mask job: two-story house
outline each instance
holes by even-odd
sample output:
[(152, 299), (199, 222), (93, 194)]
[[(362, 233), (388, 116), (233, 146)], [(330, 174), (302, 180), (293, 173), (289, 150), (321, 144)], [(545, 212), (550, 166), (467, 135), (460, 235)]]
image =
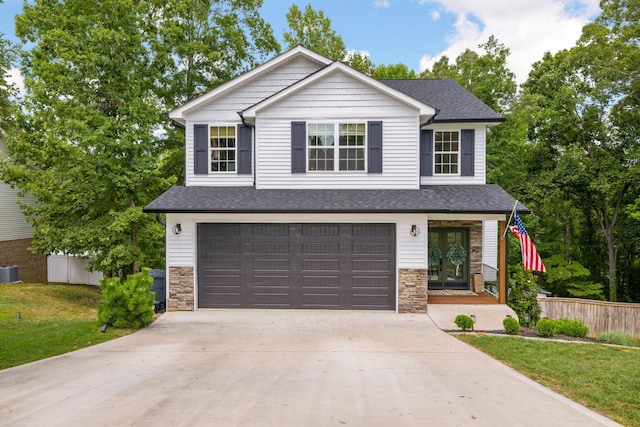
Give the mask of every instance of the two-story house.
[[(486, 129), (505, 120), (451, 79), (378, 81), (337, 61), (333, 61), (299, 46), (170, 112), (169, 117), (186, 128), (186, 186), (173, 187), (146, 207), (145, 212), (166, 214), (166, 245), (169, 310), (194, 310), (200, 308), (254, 308), (386, 309), (401, 312), (427, 312), (428, 290), (472, 290), (472, 277), (482, 272), (482, 265), (505, 265), (505, 240), (498, 237), (516, 201), (498, 186), (486, 184)], [(505, 303), (506, 269), (500, 269), (498, 302)]]
[[(19, 196), (19, 189), (10, 186), (0, 181), (0, 267), (12, 267), (17, 266), (18, 279), (27, 282), (43, 282), (47, 280), (47, 256), (32, 253), (29, 249), (33, 238), (33, 227), (26, 221), (18, 201), (36, 203), (32, 198), (23, 198)], [(0, 134), (0, 157), (6, 152), (5, 143)]]

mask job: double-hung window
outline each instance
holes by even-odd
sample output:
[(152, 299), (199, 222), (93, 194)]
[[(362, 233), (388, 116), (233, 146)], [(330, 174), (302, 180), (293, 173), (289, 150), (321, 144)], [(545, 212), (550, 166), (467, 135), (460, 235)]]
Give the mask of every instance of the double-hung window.
[(460, 146), (460, 135), (459, 131), (436, 131), (434, 141), (434, 174), (439, 175), (459, 175)]
[(236, 172), (236, 126), (210, 126), (210, 167), (211, 172)]
[(307, 136), (308, 159), (308, 171), (365, 171), (366, 127), (364, 123), (309, 123)]

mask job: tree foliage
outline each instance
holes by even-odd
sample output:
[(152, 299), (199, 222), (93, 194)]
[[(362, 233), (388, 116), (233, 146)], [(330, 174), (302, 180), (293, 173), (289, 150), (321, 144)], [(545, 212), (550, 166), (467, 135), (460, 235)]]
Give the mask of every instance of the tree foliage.
[(142, 208), (171, 185), (182, 170), (171, 166), (183, 162), (171, 161), (171, 148), (182, 157), (183, 135), (175, 134), (164, 116), (164, 112), (247, 69), (279, 48), (268, 25), (261, 20), (257, 11), (262, 1), (229, 0), (221, 2), (190, 0), (155, 1), (109, 0), (98, 2), (68, 0), (64, 2), (39, 1), (25, 4), (23, 13), (16, 18), (17, 35), (32, 48), (23, 54), (22, 65), (26, 93), (18, 115), (20, 130), (8, 143), (10, 162), (4, 162), (0, 170), (3, 179), (40, 200), (36, 206), (24, 206), (25, 213), (35, 227), (33, 249), (44, 254), (59, 252), (95, 256), (91, 267), (112, 274), (123, 275), (138, 271), (141, 265), (162, 266), (164, 229), (154, 218), (142, 212)]
[(329, 58), (342, 61), (347, 57), (347, 50), (344, 42), (341, 37), (331, 26), (331, 20), (321, 10), (317, 11), (312, 8), (311, 4), (307, 4), (303, 12), (297, 5), (293, 4), (285, 16), (290, 30), (283, 33), (283, 38), (289, 48), (293, 48), (300, 45)]
[(617, 300), (620, 283), (617, 278), (617, 262), (622, 242), (619, 223), (628, 207), (638, 195), (640, 184), (637, 157), (640, 141), (637, 128), (638, 111), (637, 94), (631, 89), (637, 85), (637, 69), (629, 65), (629, 59), (637, 58), (638, 45), (629, 46), (629, 39), (623, 36), (624, 31), (609, 16), (620, 18), (619, 9), (629, 7), (638, 8), (637, 2), (622, 1), (606, 2), (603, 14), (595, 23), (585, 26), (581, 40), (576, 46), (553, 55), (548, 54), (534, 66), (523, 92), (528, 96), (530, 116), (528, 137), (536, 146), (536, 151), (549, 161), (540, 165), (538, 181), (547, 188), (561, 195), (579, 209), (587, 224), (597, 224), (600, 236), (606, 245), (608, 292), (609, 300)]
[(515, 74), (507, 68), (506, 62), (511, 50), (498, 41), (493, 35), (486, 42), (478, 46), (484, 51), (482, 55), (468, 48), (458, 56), (452, 65), (448, 56), (442, 56), (433, 66), (431, 70), (425, 70), (420, 74), (420, 78), (451, 78), (455, 80), (497, 112), (505, 112), (513, 101), (516, 91)]

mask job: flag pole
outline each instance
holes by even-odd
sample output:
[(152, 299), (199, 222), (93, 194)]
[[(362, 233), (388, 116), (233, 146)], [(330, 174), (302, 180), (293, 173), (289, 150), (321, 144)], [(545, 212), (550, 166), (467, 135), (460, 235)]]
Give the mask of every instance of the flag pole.
[(507, 227), (505, 227), (504, 234), (503, 232), (502, 239), (504, 239), (506, 235), (506, 234), (514, 214), (515, 213), (518, 201), (517, 199), (514, 204), (514, 206), (510, 214), (510, 215), (509, 219), (507, 223)]

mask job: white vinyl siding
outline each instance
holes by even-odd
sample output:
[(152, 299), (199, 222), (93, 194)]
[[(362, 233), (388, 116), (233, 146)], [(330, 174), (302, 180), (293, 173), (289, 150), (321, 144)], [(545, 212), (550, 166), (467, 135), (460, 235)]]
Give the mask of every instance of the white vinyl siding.
[[(433, 176), (425, 176), (421, 177), (421, 185), (447, 185), (458, 184), (462, 185), (475, 184), (486, 184), (486, 126), (474, 124), (437, 124), (426, 127), (426, 129), (433, 129), (435, 133), (439, 131), (460, 131), (463, 129), (475, 129), (474, 160), (474, 176), (459, 176), (460, 168), (457, 175), (439, 175), (435, 173), (435, 166)], [(433, 153), (433, 159), (435, 159), (435, 150)], [(459, 163), (462, 158), (459, 157)]]
[[(17, 188), (12, 188), (7, 184), (0, 182), (0, 241), (8, 241), (13, 240), (28, 239), (33, 237), (33, 228), (26, 221), (21, 209), (17, 203), (18, 200), (25, 200), (31, 203), (36, 203), (33, 198), (21, 199), (17, 195), (19, 191)], [(0, 153), (4, 153), (5, 149), (4, 141), (0, 141)]]
[[(256, 187), (260, 189), (273, 188), (380, 188), (412, 189), (419, 188), (419, 119), (415, 110), (384, 94), (339, 72), (336, 72), (258, 113), (256, 119)], [(350, 123), (382, 120), (382, 154), (383, 166), (381, 174), (368, 174), (364, 171), (311, 172), (292, 175), (291, 170), (291, 121)]]
[[(497, 269), (498, 265), (498, 221), (492, 220), (483, 220), (483, 232), (482, 255), (482, 263), (494, 268)], [(486, 280), (495, 280), (495, 277), (487, 277)]]
[[(240, 117), (237, 113), (278, 92), (319, 69), (319, 64), (304, 57), (297, 57), (272, 70), (268, 73), (257, 77), (212, 100), (207, 104), (184, 114), (186, 120), (185, 131), (185, 163), (186, 170), (185, 185), (192, 186), (208, 185), (217, 186), (253, 186), (253, 176), (248, 174), (218, 174), (198, 175), (194, 174), (194, 139), (193, 124), (222, 125), (231, 125), (236, 126), (241, 123)], [(252, 153), (256, 152), (252, 148)]]
[(215, 120), (224, 121), (236, 121), (240, 119), (237, 113), (265, 99), (320, 69), (320, 65), (304, 57), (298, 57), (286, 62), (268, 73), (254, 78), (228, 92), (217, 97), (205, 105), (199, 106), (195, 111), (185, 112), (184, 116), (186, 120), (194, 122), (207, 122)]

